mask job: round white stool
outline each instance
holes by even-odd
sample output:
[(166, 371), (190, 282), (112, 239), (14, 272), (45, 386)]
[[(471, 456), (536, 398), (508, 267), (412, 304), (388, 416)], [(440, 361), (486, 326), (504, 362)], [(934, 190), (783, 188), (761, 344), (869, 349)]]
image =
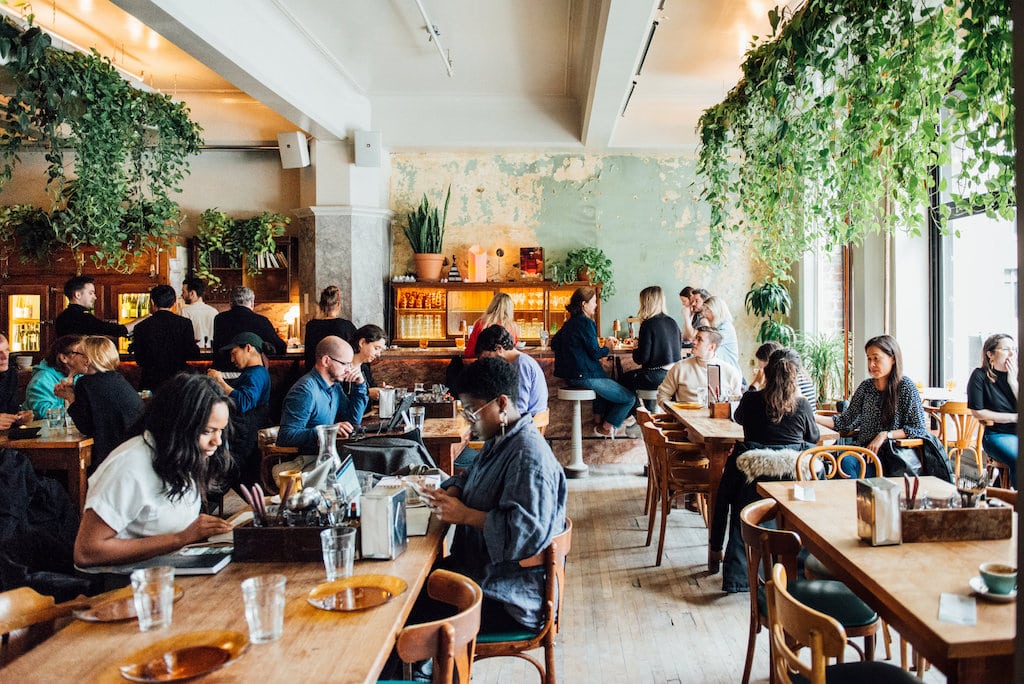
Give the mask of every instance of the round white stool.
[[(657, 400), (658, 390), (656, 389), (651, 390), (645, 389), (637, 389), (636, 394), (642, 404), (651, 411), (653, 411), (657, 408), (656, 404)], [(653, 402), (650, 404), (647, 402)]]
[(566, 476), (570, 478), (585, 477), (588, 473), (588, 466), (584, 463), (582, 453), (582, 423), (580, 402), (586, 400), (594, 400), (596, 396), (595, 391), (588, 389), (561, 388), (557, 391), (559, 400), (573, 401), (573, 411), (571, 441), (571, 462), (563, 466)]

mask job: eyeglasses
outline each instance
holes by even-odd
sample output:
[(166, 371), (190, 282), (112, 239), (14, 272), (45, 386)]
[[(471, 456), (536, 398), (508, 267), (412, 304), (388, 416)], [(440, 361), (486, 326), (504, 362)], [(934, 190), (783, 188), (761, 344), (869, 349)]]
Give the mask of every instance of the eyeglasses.
[(88, 356), (87, 355), (81, 352), (72, 350), (67, 352), (66, 351), (66, 355), (76, 355), (84, 357)]
[(487, 406), (495, 402), (498, 398), (496, 397), (475, 410), (470, 409), (463, 407), (461, 410), (462, 415), (468, 422), (475, 423), (479, 420), (480, 415)]
[(344, 368), (352, 367), (352, 362), (344, 362), (332, 356), (327, 355), (330, 359)]

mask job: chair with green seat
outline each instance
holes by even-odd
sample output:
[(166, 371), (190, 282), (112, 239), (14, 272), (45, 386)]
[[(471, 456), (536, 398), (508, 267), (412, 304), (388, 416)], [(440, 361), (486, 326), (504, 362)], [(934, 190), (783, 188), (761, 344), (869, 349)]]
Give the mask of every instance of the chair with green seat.
[[(521, 567), (535, 567), (541, 565), (545, 568), (546, 576), (544, 601), (546, 615), (544, 624), (536, 631), (526, 630), (511, 632), (482, 632), (477, 636), (476, 660), (493, 657), (517, 657), (528, 661), (537, 669), (544, 684), (556, 684), (554, 638), (559, 630), (565, 584), (565, 560), (571, 548), (572, 522), (567, 516), (564, 531), (553, 538), (549, 546), (538, 555), (520, 561)], [(544, 664), (526, 652), (543, 647), (545, 658)]]
[[(746, 657), (742, 682), (749, 684), (756, 638), (762, 626), (768, 626), (768, 620), (765, 585), (774, 563), (782, 563), (790, 577), (797, 577), (797, 556), (801, 549), (801, 539), (795, 532), (767, 527), (766, 523), (777, 519), (778, 505), (773, 499), (764, 499), (747, 505), (740, 514), (741, 532), (746, 550), (750, 591), (750, 622)], [(879, 628), (879, 616), (840, 581), (832, 580), (817, 580), (795, 579), (789, 582), (787, 589), (801, 603), (835, 618), (851, 637), (864, 636), (864, 650), (850, 643), (867, 660), (873, 660), (875, 634)]]
[[(919, 684), (920, 680), (894, 665), (871, 661), (844, 663), (843, 658), (847, 640), (847, 633), (836, 619), (807, 605), (796, 598), (790, 590), (793, 586), (783, 563), (773, 565), (771, 577), (765, 588), (773, 681), (777, 684), (837, 684), (870, 682), (874, 684)], [(801, 660), (798, 652), (803, 646), (810, 649), (810, 663)], [(837, 664), (828, 665), (829, 658), (837, 658)]]
[[(405, 664), (433, 659), (432, 684), (469, 684), (474, 656), (476, 636), (479, 630), (482, 598), (482, 590), (473, 580), (460, 574), (438, 568), (428, 578), (428, 593), (431, 598), (454, 606), (458, 611), (454, 616), (425, 623), (408, 625), (399, 632), (396, 643), (398, 654)], [(393, 681), (379, 680), (377, 684), (397, 684)]]

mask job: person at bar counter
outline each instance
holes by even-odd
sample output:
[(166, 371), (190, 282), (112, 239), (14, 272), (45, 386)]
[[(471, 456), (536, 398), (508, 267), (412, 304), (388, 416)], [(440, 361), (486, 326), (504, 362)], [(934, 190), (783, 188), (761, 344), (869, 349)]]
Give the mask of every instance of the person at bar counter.
[[(376, 385), (372, 373), (371, 365), (378, 360), (387, 345), (386, 333), (381, 327), (371, 324), (363, 326), (354, 332), (349, 341), (353, 351), (353, 366), (359, 370), (363, 377), (363, 384), (371, 401), (379, 400), (380, 389)], [(357, 383), (346, 382), (343, 388), (350, 401), (354, 399), (354, 392), (358, 391)]]
[(88, 371), (88, 360), (82, 349), (83, 335), (64, 335), (55, 341), (44, 359), (34, 368), (32, 376), (27, 385), (25, 399), (22, 408), (33, 412), (35, 418), (40, 419), (45, 417), (47, 409), (56, 408), (64, 409), (64, 400), (57, 396), (54, 390), (66, 377), (75, 380)]
[(82, 340), (81, 346), (87, 366), (84, 373), (76, 382), (65, 377), (55, 388), (54, 393), (66, 402), (68, 414), (81, 433), (94, 439), (90, 472), (94, 472), (112, 450), (128, 437), (131, 429), (143, 412), (143, 403), (138, 393), (118, 371), (119, 357), (117, 349), (108, 337), (88, 336)]
[(97, 298), (94, 277), (81, 275), (70, 278), (65, 284), (63, 290), (69, 302), (67, 308), (54, 319), (55, 334), (59, 337), (72, 334), (85, 335), (102, 335), (112, 337), (126, 337), (133, 331), (136, 324), (144, 320), (146, 316), (141, 317), (123, 324), (109, 322), (96, 318), (90, 311), (94, 309)]
[(200, 513), (203, 493), (227, 472), (231, 459), (227, 446), (229, 431), (228, 398), (214, 380), (205, 376), (180, 374), (171, 379), (154, 396), (144, 419), (144, 432), (119, 445), (90, 477), (85, 508), (74, 547), (74, 563), (80, 567), (120, 564), (143, 560), (174, 551), (184, 546), (230, 530), (232, 525), (217, 517)]
[(234, 467), (226, 485), (235, 486), (240, 482), (249, 485), (259, 482), (258, 430), (269, 426), (270, 377), (266, 365), (267, 361), (263, 352), (265, 341), (254, 333), (239, 333), (231, 341), (227, 350), (235, 367), (239, 369), (238, 377), (227, 381), (221, 372), (211, 368), (206, 372), (232, 400), (231, 415), (233, 438), (232, 451)]
[(983, 445), (984, 453), (1008, 467), (1011, 487), (1016, 487), (1016, 464), (1018, 449), (1017, 422), (1018, 373), (1014, 338), (1005, 334), (994, 334), (984, 341), (981, 357), (981, 366), (973, 370), (968, 383), (967, 400), (973, 415), (978, 421), (992, 421), (984, 427)]
[(328, 336), (335, 336), (345, 340), (351, 340), (357, 331), (352, 322), (341, 317), (341, 291), (337, 286), (331, 285), (324, 288), (320, 294), (317, 316), (306, 323), (304, 342), (305, 371), (311, 371), (316, 364), (315, 351), (320, 341)]
[(670, 367), (681, 359), (680, 329), (673, 318), (667, 315), (664, 293), (659, 286), (650, 286), (642, 290), (639, 295), (640, 307), (637, 316), (641, 321), (636, 348), (632, 353), (633, 361), (641, 367), (623, 374), (619, 381), (626, 389), (635, 394), (638, 389), (656, 390), (664, 379)]
[(717, 358), (716, 349), (721, 340), (720, 332), (709, 326), (699, 326), (690, 358), (684, 359), (673, 365), (658, 388), (658, 404), (668, 401), (675, 401), (685, 403), (702, 403), (708, 401), (708, 365), (719, 365), (721, 384), (720, 391), (722, 397), (737, 396), (742, 392), (742, 380), (739, 370), (730, 364)]
[(216, 308), (204, 302), (206, 286), (205, 282), (195, 276), (183, 279), (181, 296), (184, 303), (179, 314), (192, 322), (195, 338), (199, 347), (203, 349), (209, 349), (212, 343), (213, 335), (214, 319), (219, 312)]
[(32, 420), (33, 416), (32, 410), (19, 410), (19, 396), (18, 369), (10, 364), (10, 347), (6, 336), (0, 333), (0, 430), (6, 430), (14, 426), (24, 424)]
[(506, 293), (500, 292), (493, 296), (483, 315), (472, 324), (472, 331), (467, 341), (463, 358), (470, 359), (477, 356), (476, 345), (478, 337), (483, 330), (493, 325), (500, 325), (508, 331), (513, 338), (514, 344), (518, 342), (520, 331), (514, 319), (514, 305), (511, 296)]
[(623, 435), (621, 431), (628, 418), (631, 426), (636, 421), (628, 415), (634, 404), (635, 395), (620, 384), (606, 375), (600, 361), (609, 355), (610, 348), (598, 346), (596, 325), (592, 317), (597, 307), (597, 293), (593, 287), (582, 287), (575, 290), (566, 308), (570, 315), (560, 330), (551, 339), (551, 347), (555, 354), (554, 375), (565, 380), (570, 387), (594, 390), (597, 397), (593, 403), (596, 436), (610, 438)]
[[(544, 619), (545, 572), (542, 566), (524, 568), (518, 562), (540, 554), (556, 535), (564, 531), (567, 490), (564, 472), (530, 416), (521, 414), (516, 405), (518, 374), (510, 364), (499, 358), (483, 358), (465, 368), (459, 387), (464, 416), (485, 440), (483, 448), (466, 471), (443, 482), (434, 495), (425, 497), (438, 513), (442, 521), (456, 526), (450, 555), (440, 565), (469, 576), (481, 586), (484, 594), (480, 628), (489, 632), (540, 628)], [(422, 594), (413, 621), (429, 613), (430, 602)]]
[[(214, 329), (213, 348), (217, 350), (227, 347), (232, 339), (240, 333), (247, 332), (255, 333), (271, 346), (276, 354), (285, 354), (287, 346), (277, 333), (274, 327), (266, 317), (254, 312), (255, 294), (249, 287), (240, 286), (232, 289), (231, 296), (231, 309), (218, 314), (214, 320)], [(217, 352), (213, 367), (223, 371), (234, 371), (228, 354)]]
[(150, 290), (151, 315), (136, 326), (130, 351), (134, 356), (140, 370), (140, 389), (154, 390), (177, 373), (188, 371), (187, 360), (199, 358), (199, 348), (195, 340), (195, 334), (191, 320), (172, 312), (177, 298), (172, 286), (158, 285)]
[[(328, 336), (318, 344), (315, 351), (317, 360), (313, 369), (299, 379), (289, 390), (284, 399), (277, 445), (297, 447), (301, 454), (315, 454), (318, 450), (316, 426), (338, 423), (340, 436), (347, 437), (353, 432), (353, 425), (360, 423), (368, 401), (368, 397), (362, 375), (352, 364), (353, 354), (351, 345), (336, 336)], [(353, 382), (357, 387), (351, 398), (342, 391), (342, 382)]]
[[(855, 443), (878, 454), (891, 439), (924, 438), (929, 436), (921, 399), (913, 381), (902, 373), (902, 354), (896, 339), (889, 335), (880, 335), (870, 339), (864, 344), (869, 378), (859, 384), (844, 413), (834, 416), (815, 415), (815, 420), (820, 424), (842, 432), (856, 431)], [(867, 477), (875, 476), (874, 467), (869, 464)], [(844, 458), (844, 471), (849, 472), (850, 465)]]
[(543, 372), (540, 366), (532, 357), (517, 350), (511, 334), (500, 325), (492, 325), (482, 331), (477, 339), (477, 350), (480, 358), (500, 358), (511, 364), (516, 369), (519, 380), (516, 406), (521, 414), (535, 415), (548, 408), (548, 388)]

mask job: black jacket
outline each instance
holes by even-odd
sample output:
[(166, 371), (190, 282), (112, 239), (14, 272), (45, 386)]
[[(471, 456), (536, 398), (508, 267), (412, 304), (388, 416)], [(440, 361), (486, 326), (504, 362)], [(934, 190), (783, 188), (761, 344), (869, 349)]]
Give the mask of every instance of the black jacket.
[(244, 332), (252, 332), (259, 336), (273, 348), (276, 354), (284, 354), (287, 348), (286, 342), (280, 338), (269, 319), (244, 306), (232, 306), (229, 310), (219, 313), (214, 319), (214, 330), (212, 346), (216, 354), (214, 366), (219, 369), (234, 371), (238, 370), (230, 363), (229, 355), (220, 353), (221, 347), (227, 345), (235, 335)]
[(143, 411), (143, 403), (135, 389), (116, 370), (80, 376), (75, 386), (75, 400), (68, 408), (68, 412), (78, 429), (84, 434), (94, 438), (90, 470), (94, 470), (113, 449), (130, 436), (129, 431)]
[(114, 337), (123, 337), (128, 335), (128, 330), (124, 325), (108, 322), (97, 318), (80, 305), (76, 304), (69, 304), (67, 308), (57, 316), (54, 322), (54, 330), (58, 337), (71, 334), (88, 335), (98, 335)]
[(592, 319), (581, 313), (570, 317), (551, 340), (551, 346), (555, 354), (554, 376), (570, 381), (580, 378), (592, 378), (607, 377), (599, 360), (610, 353), (607, 348), (598, 346), (596, 325)]
[(17, 378), (18, 371), (14, 363), (12, 356), (10, 365), (7, 371), (0, 373), (0, 413), (17, 413), (20, 405), (18, 377)]
[(331, 319), (313, 319), (307, 322), (305, 330), (304, 343), (305, 368), (307, 372), (312, 369), (315, 364), (315, 348), (319, 342), (328, 336), (337, 336), (346, 341), (351, 343), (356, 331), (354, 324), (346, 319), (339, 318)]
[(168, 310), (159, 310), (135, 327), (131, 351), (134, 355), (140, 369), (140, 387), (144, 389), (155, 389), (179, 372), (188, 370), (186, 360), (199, 358), (199, 350), (191, 321)]

